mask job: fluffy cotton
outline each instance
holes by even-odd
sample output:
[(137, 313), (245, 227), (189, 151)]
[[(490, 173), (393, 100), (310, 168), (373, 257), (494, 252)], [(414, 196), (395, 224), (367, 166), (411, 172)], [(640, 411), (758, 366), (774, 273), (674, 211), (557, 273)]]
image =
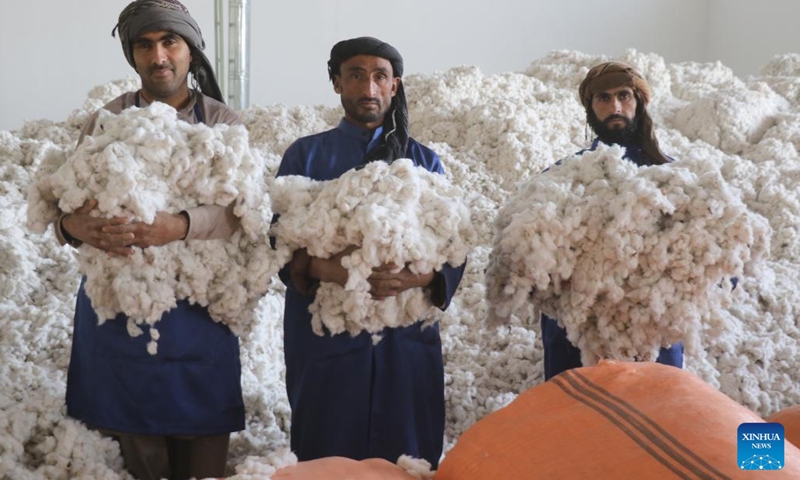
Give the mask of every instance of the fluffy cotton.
[[(80, 269), (87, 277), (85, 288), (101, 323), (122, 313), (128, 316), (128, 331), (134, 336), (141, 333), (140, 324), (154, 325), (165, 312), (175, 307), (177, 300), (187, 299), (208, 308), (212, 317), (227, 324), (238, 335), (253, 321), (252, 312), (283, 260), (270, 249), (265, 239), (267, 220), (271, 214), (266, 195), (264, 163), (250, 152), (246, 128), (239, 126), (219, 125), (213, 128), (200, 124), (192, 125), (177, 119), (177, 112), (170, 106), (158, 102), (146, 108), (129, 108), (117, 116), (102, 110), (97, 120), (96, 135), (87, 137), (75, 152), (66, 157), (65, 150), (54, 150), (44, 157), (29, 193), (28, 225), (39, 233), (58, 218), (59, 211), (73, 212), (91, 198), (98, 200), (97, 215), (103, 218), (120, 217), (152, 224), (158, 212), (174, 213), (201, 205), (233, 205), (234, 214), (241, 218), (241, 229), (228, 239), (175, 242), (156, 248), (135, 248), (132, 257), (111, 256), (89, 245), (80, 246)], [(159, 330), (152, 328), (149, 349), (154, 355)]]
[(292, 251), (304, 247), (312, 257), (329, 258), (351, 246), (358, 247), (342, 259), (342, 266), (348, 270), (348, 279), (345, 287), (329, 282), (322, 282), (309, 309), (312, 314), (312, 327), (317, 334), (324, 335), (323, 326), (333, 335), (346, 331), (354, 336), (365, 330), (374, 333), (389, 327), (407, 326), (422, 319), (435, 320), (435, 308), (421, 289), (409, 289), (392, 298), (379, 301), (371, 299), (369, 280), (373, 268), (388, 264), (406, 266), (413, 274), (425, 274), (440, 270), (445, 263), (456, 266), (463, 263), (475, 237), (469, 212), (461, 201), (462, 189), (451, 184), (444, 176), (416, 167), (411, 159), (398, 159), (390, 164), (379, 161), (369, 163), (363, 168), (347, 172), (337, 179), (326, 181), (316, 181), (300, 176), (277, 177), (271, 192), (274, 210), (281, 217), (271, 230), (280, 243), (288, 245)]
[(231, 480), (269, 480), (274, 473), (283, 468), (296, 465), (298, 461), (296, 456), (286, 448), (282, 448), (265, 456), (249, 456), (240, 464), (235, 467), (236, 474), (228, 478)]
[(581, 349), (583, 365), (593, 365), (599, 358), (655, 360), (660, 347), (682, 341), (695, 353), (701, 348), (702, 321), (729, 304), (730, 286), (727, 279), (755, 273), (768, 253), (770, 228), (764, 218), (750, 213), (719, 172), (694, 162), (640, 168), (623, 158), (624, 148), (600, 146), (597, 150), (564, 160), (526, 185), (499, 212), (495, 222), (498, 231), (486, 276), (490, 316), (505, 319), (531, 303), (566, 327), (568, 340)]
[[(537, 312), (511, 319), (510, 325), (486, 327), (485, 272), (493, 242), (493, 223), (500, 207), (517, 191), (517, 181), (527, 182), (557, 160), (586, 147), (585, 114), (577, 99), (577, 86), (592, 64), (617, 59), (641, 69), (654, 89), (650, 110), (663, 151), (683, 162), (697, 162), (718, 167), (726, 182), (739, 190), (748, 209), (767, 218), (772, 229), (771, 256), (756, 275), (743, 277), (732, 295), (731, 303), (703, 325), (710, 333), (702, 338), (703, 352), (686, 355), (686, 367), (728, 396), (764, 416), (800, 401), (800, 330), (795, 319), (800, 318), (800, 244), (798, 234), (800, 222), (800, 160), (796, 151), (800, 144), (800, 82), (800, 55), (780, 56), (767, 63), (758, 76), (742, 79), (720, 63), (665, 63), (659, 55), (628, 51), (612, 58), (562, 50), (534, 61), (523, 73), (484, 74), (475, 67), (461, 67), (438, 73), (405, 77), (412, 136), (438, 153), (451, 183), (464, 187), (463, 200), (468, 206), (477, 235), (477, 245), (470, 255), (461, 285), (440, 323), (445, 363), (445, 452), (477, 420), (510, 402), (520, 392), (543, 381), (542, 356)], [(54, 477), (73, 478), (105, 468), (110, 474), (88, 474), (89, 478), (126, 478), (115, 442), (99, 443), (96, 435), (78, 423), (74, 444), (56, 426), (66, 421), (63, 407), (75, 292), (79, 276), (73, 248), (58, 246), (50, 228), (45, 235), (34, 235), (19, 226), (25, 224), (25, 192), (48, 151), (55, 148), (73, 151), (78, 134), (89, 113), (121, 93), (138, 87), (130, 80), (93, 88), (92, 97), (65, 121), (34, 120), (14, 131), (0, 133), (0, 198), (8, 202), (0, 212), (7, 216), (0, 253), (0, 292), (16, 292), (0, 300), (0, 381), (0, 412), (13, 417), (20, 407), (37, 416), (36, 427), (19, 436), (2, 423), (0, 439), (13, 437), (26, 446), (48, 443), (52, 456), (30, 455), (0, 446), (0, 477), (43, 480)], [(232, 435), (228, 475), (249, 456), (263, 457), (288, 445), (289, 407), (285, 390), (282, 339), (283, 291), (280, 284), (259, 302), (251, 332), (241, 338), (243, 391), (246, 410), (246, 430)], [(789, 102), (778, 121), (736, 153), (725, 152), (704, 140), (687, 138), (675, 116), (681, 107), (719, 90), (750, 90), (762, 82)], [(270, 106), (247, 109), (239, 114), (250, 132), (250, 149), (264, 157), (267, 176), (273, 176), (284, 151), (295, 138), (336, 127), (342, 107)], [(724, 123), (712, 112), (699, 112), (716, 125)], [(45, 474), (42, 469), (49, 465), (59, 465)], [(741, 109), (755, 108), (743, 101)], [(79, 443), (87, 448), (65, 448)]]
[(431, 464), (423, 459), (419, 459), (406, 455), (401, 455), (397, 461), (397, 465), (415, 478), (422, 479), (427, 479), (429, 480), (433, 478), (435, 472), (431, 472)]

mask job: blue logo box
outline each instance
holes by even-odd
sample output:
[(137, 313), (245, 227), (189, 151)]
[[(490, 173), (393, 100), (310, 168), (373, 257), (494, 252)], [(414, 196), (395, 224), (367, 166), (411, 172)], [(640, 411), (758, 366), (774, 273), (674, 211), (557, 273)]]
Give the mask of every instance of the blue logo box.
[(743, 470), (781, 470), (784, 466), (784, 427), (779, 423), (743, 423), (738, 427), (737, 436), (737, 454), (739, 468)]

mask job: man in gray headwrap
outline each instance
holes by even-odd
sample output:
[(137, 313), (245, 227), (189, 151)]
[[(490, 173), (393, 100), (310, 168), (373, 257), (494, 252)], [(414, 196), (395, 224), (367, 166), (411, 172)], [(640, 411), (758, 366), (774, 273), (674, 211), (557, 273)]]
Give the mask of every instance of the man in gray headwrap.
[[(374, 345), (372, 335), (365, 331), (354, 337), (349, 335), (319, 336), (313, 332), (308, 307), (314, 301), (315, 287), (321, 282), (335, 282), (344, 286), (348, 274), (340, 262), (355, 246), (327, 259), (312, 257), (304, 250), (296, 251), (290, 264), (279, 273), (287, 286), (284, 317), (284, 345), (287, 393), (292, 410), (290, 439), (292, 451), (303, 461), (332, 455), (358, 459), (378, 457), (394, 462), (403, 454), (428, 460), (435, 468), (442, 453), (445, 415), (443, 355), (438, 323), (423, 329), (421, 323), (402, 328), (386, 328), (380, 333), (381, 341)], [(339, 42), (332, 48), (327, 71), (344, 109), (344, 117), (335, 129), (298, 139), (286, 150), (277, 175), (301, 175), (317, 180), (331, 180), (370, 161), (392, 161), (399, 158), (410, 158), (419, 167), (433, 172), (444, 173), (437, 154), (409, 137), (407, 108), (402, 84), (403, 60), (395, 48), (375, 38), (361, 37)], [(439, 272), (416, 275), (406, 267), (398, 271), (392, 264), (375, 267), (369, 279), (371, 296), (378, 300), (395, 296), (409, 289), (422, 289), (439, 309), (446, 309), (463, 275), (464, 266), (445, 265)]]
[(221, 93), (209, 61), (202, 51), (205, 47), (200, 28), (184, 6), (176, 0), (139, 0), (131, 3), (121, 12), (117, 24), (112, 32), (118, 31), (123, 51), (129, 64), (138, 71), (133, 52), (134, 42), (144, 33), (159, 31), (168, 31), (180, 35), (190, 48), (192, 60), (190, 70), (200, 89), (204, 94), (224, 103)]
[[(84, 288), (85, 277), (78, 288), (66, 396), (67, 414), (118, 440), (126, 468), (138, 479), (224, 477), (230, 434), (245, 428), (239, 341), (227, 326), (214, 321), (206, 308), (183, 299), (157, 321), (162, 340), (156, 355), (148, 354), (146, 344), (149, 334), (130, 337), (125, 314), (101, 325)], [(118, 29), (125, 56), (141, 77), (142, 89), (122, 94), (102, 108), (115, 114), (131, 107), (146, 107), (156, 101), (175, 107), (178, 119), (193, 124), (241, 124), (235, 112), (218, 100), (219, 91), (207, 61), (200, 51), (204, 44), (199, 29), (182, 4), (173, 0), (137, 0), (126, 7), (119, 18)], [(84, 244), (121, 256), (132, 255), (135, 248), (158, 248), (169, 243), (229, 237), (239, 225), (231, 206), (203, 205), (180, 212), (159, 212), (151, 225), (120, 217), (108, 219), (91, 216), (98, 200), (92, 199), (74, 212), (62, 214), (55, 230), (60, 242), (78, 247)], [(89, 118), (79, 141), (95, 133), (97, 111)], [(190, 69), (205, 93), (189, 90), (187, 80)]]

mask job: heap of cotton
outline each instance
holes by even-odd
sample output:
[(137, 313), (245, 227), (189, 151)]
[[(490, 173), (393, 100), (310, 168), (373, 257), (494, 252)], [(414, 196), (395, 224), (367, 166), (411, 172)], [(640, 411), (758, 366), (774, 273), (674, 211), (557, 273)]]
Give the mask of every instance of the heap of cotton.
[[(201, 205), (234, 205), (232, 212), (241, 219), (241, 229), (228, 239), (176, 242), (156, 248), (135, 249), (130, 257), (111, 256), (89, 245), (80, 246), (80, 269), (87, 275), (86, 290), (101, 323), (122, 313), (129, 317), (128, 329), (133, 336), (142, 333), (137, 324), (153, 324), (181, 298), (208, 307), (213, 319), (227, 323), (237, 335), (247, 328), (253, 317), (250, 313), (267, 289), (282, 260), (266, 245), (265, 232), (271, 212), (265, 201), (265, 175), (262, 162), (250, 153), (247, 132), (243, 127), (192, 125), (177, 119), (177, 112), (167, 104), (156, 103), (146, 108), (130, 108), (116, 116), (102, 110), (97, 122), (97, 136), (89, 136), (68, 159), (60, 152), (44, 158), (29, 196), (28, 223), (33, 230), (41, 232), (58, 218), (58, 211), (73, 212), (91, 198), (98, 201), (97, 214), (103, 218), (120, 217), (152, 224), (158, 212), (174, 213)], [(150, 328), (152, 341), (147, 348), (154, 354), (158, 332)]]
[(475, 240), (468, 209), (461, 201), (462, 190), (448, 182), (444, 176), (416, 167), (411, 159), (399, 159), (391, 163), (376, 161), (329, 181), (317, 181), (300, 176), (277, 177), (271, 191), (273, 207), (280, 218), (271, 231), (281, 243), (293, 250), (304, 248), (312, 257), (329, 258), (352, 246), (358, 247), (342, 258), (342, 266), (348, 270), (348, 279), (344, 288), (331, 282), (322, 282), (309, 309), (312, 314), (312, 327), (317, 334), (323, 335), (323, 326), (333, 335), (346, 331), (355, 336), (363, 330), (374, 333), (389, 327), (407, 326), (421, 319), (434, 319), (435, 308), (421, 289), (409, 289), (392, 298), (379, 301), (372, 299), (368, 280), (374, 268), (384, 265), (406, 266), (413, 274), (425, 274), (439, 270), (446, 264), (461, 265)]
[(51, 151), (61, 149), (49, 139), (67, 144), (73, 141), (72, 130), (51, 122), (35, 121), (16, 132), (0, 132), (0, 231), (4, 241), (0, 249), (0, 323), (3, 332), (0, 338), (0, 478), (25, 480), (112, 479), (132, 479), (124, 473), (117, 443), (64, 416), (65, 375), (70, 346), (69, 323), (72, 307), (69, 300), (77, 287), (77, 271), (72, 251), (58, 247), (50, 231), (45, 236), (31, 235), (25, 228), (25, 195), (36, 168)]
[(776, 123), (778, 115), (786, 110), (788, 103), (786, 99), (775, 93), (764, 83), (756, 83), (750, 88), (715, 91), (678, 110), (674, 120), (680, 131), (691, 139), (700, 139), (728, 153), (739, 153), (750, 144), (757, 143), (769, 128)]
[[(800, 55), (779, 56), (762, 68), (762, 74), (744, 81), (720, 63), (665, 63), (656, 55), (631, 51), (612, 57), (562, 51), (535, 60), (525, 72), (485, 75), (476, 67), (462, 67), (439, 73), (406, 76), (411, 136), (438, 153), (450, 182), (463, 187), (479, 243), (470, 253), (463, 280), (440, 325), (445, 361), (445, 453), (474, 422), (512, 400), (519, 393), (542, 381), (542, 353), (536, 313), (512, 319), (511, 325), (487, 328), (484, 274), (492, 244), (494, 217), (515, 190), (515, 182), (532, 178), (555, 161), (587, 146), (585, 113), (577, 99), (577, 86), (592, 64), (607, 60), (622, 60), (641, 70), (654, 89), (649, 107), (663, 151), (683, 162), (696, 162), (695, 172), (714, 166), (741, 194), (749, 209), (767, 218), (772, 228), (771, 257), (756, 276), (740, 278), (729, 308), (720, 310), (703, 339), (703, 352), (687, 353), (686, 367), (733, 399), (764, 416), (800, 401), (800, 327), (800, 261), (800, 160), (796, 151), (800, 146)], [(97, 435), (78, 423), (74, 444), (59, 426), (65, 424), (63, 403), (75, 296), (79, 276), (73, 248), (57, 246), (51, 228), (43, 237), (15, 227), (0, 232), (10, 237), (0, 245), (0, 267), (6, 258), (13, 258), (11, 271), (0, 268), (0, 291), (13, 293), (0, 302), (0, 409), (10, 420), (24, 410), (38, 416), (34, 429), (12, 433), (12, 423), (0, 423), (0, 439), (16, 438), (26, 449), (0, 450), (0, 478), (20, 479), (81, 478), (82, 473), (108, 467), (109, 474), (89, 474), (91, 478), (125, 478), (115, 442), (96, 443)], [(283, 292), (280, 286), (269, 291), (254, 313), (259, 320), (241, 340), (243, 390), (246, 412), (246, 430), (232, 434), (228, 475), (249, 456), (265, 456), (288, 445), (289, 407), (285, 392), (282, 337)], [(27, 122), (17, 131), (0, 133), (0, 182), (8, 203), (3, 205), (4, 226), (25, 224), (24, 194), (39, 163), (52, 148), (74, 150), (83, 119), (126, 87), (121, 82), (92, 89), (94, 97), (62, 123), (43, 119)], [(704, 140), (686, 137), (688, 119), (675, 119), (677, 110), (720, 90), (741, 91), (757, 89), (762, 82), (790, 102), (785, 112), (778, 111), (763, 137), (736, 136), (747, 144), (739, 154), (726, 153)], [(341, 107), (325, 107), (269, 105), (239, 112), (250, 133), (251, 149), (263, 154), (268, 177), (273, 175), (286, 147), (297, 138), (335, 127), (342, 115)], [(715, 125), (724, 125), (731, 110), (697, 111)], [(739, 115), (765, 118), (761, 107), (741, 100)], [(30, 455), (40, 443), (54, 443), (56, 455)], [(58, 465), (59, 472), (42, 473), (44, 465)], [(5, 281), (20, 281), (20, 286), (5, 285)]]
[(800, 99), (800, 54), (786, 54), (777, 56), (761, 68), (761, 73), (762, 77), (758, 79), (768, 84), (775, 92), (780, 94), (795, 105)]
[(525, 186), (499, 213), (495, 222), (498, 231), (486, 276), (490, 318), (506, 319), (531, 303), (566, 327), (568, 340), (581, 349), (583, 365), (592, 365), (600, 358), (655, 360), (660, 347), (683, 341), (692, 352), (702, 351), (701, 321), (728, 304), (730, 287), (725, 279), (753, 273), (769, 249), (769, 225), (761, 217), (750, 213), (715, 170), (691, 172), (679, 163), (641, 168), (623, 158), (624, 148), (602, 146), (595, 151), (564, 160)]

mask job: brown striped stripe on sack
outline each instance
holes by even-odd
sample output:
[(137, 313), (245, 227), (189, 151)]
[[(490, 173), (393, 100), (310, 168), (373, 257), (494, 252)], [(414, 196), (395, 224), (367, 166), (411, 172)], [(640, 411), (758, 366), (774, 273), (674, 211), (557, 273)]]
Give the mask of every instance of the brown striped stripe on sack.
[(652, 363), (601, 361), (598, 365), (571, 370), (523, 392), (510, 404), (484, 417), (460, 436), (456, 444), (446, 455), (435, 475), (435, 480), (593, 480), (746, 479), (769, 476), (769, 480), (800, 479), (800, 450), (787, 441), (785, 445), (784, 466), (783, 470), (758, 473), (740, 470), (737, 459), (737, 430), (741, 423), (764, 422), (760, 416), (726, 396), (690, 372), (673, 367)]
[(614, 426), (623, 432), (652, 457), (674, 472), (678, 478), (689, 480), (727, 480), (732, 479), (718, 470), (694, 453), (657, 423), (628, 402), (612, 394), (602, 387), (588, 379), (578, 370), (571, 370), (552, 379), (553, 383), (559, 386), (566, 394), (602, 415)]

